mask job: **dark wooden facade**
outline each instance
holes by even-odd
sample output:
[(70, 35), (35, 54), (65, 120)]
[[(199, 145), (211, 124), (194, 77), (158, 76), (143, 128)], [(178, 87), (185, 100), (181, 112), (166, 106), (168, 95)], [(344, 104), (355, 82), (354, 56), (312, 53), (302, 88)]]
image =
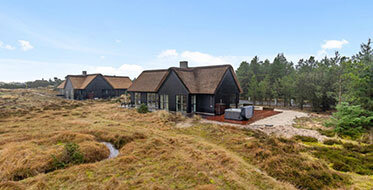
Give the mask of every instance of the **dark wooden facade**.
[[(183, 95), (188, 97), (189, 93), (188, 90), (181, 81), (175, 73), (174, 71), (170, 71), (167, 77), (161, 86), (158, 91), (158, 95), (168, 95), (168, 101), (169, 105), (168, 109), (171, 111), (176, 111), (176, 95)], [(186, 109), (189, 114), (190, 110), (189, 98), (187, 98), (187, 107)]]
[[(179, 76), (174, 68), (170, 68), (167, 74), (161, 82), (158, 89), (151, 91), (144, 91), (140, 92), (129, 89), (131, 96), (131, 101), (134, 105), (147, 104), (148, 106), (149, 102), (148, 97), (153, 98), (154, 93), (157, 97), (157, 101), (155, 109), (166, 109), (170, 111), (176, 111), (188, 113), (208, 113), (215, 114), (215, 104), (220, 103), (225, 104), (226, 107), (235, 107), (238, 105), (239, 97), (241, 90), (235, 76), (233, 69), (226, 66), (227, 68), (224, 73), (220, 76), (219, 83), (211, 93), (193, 93)], [(168, 108), (165, 108), (164, 98), (168, 98), (167, 104)], [(132, 85), (140, 85), (135, 83)]]
[(124, 88), (127, 84), (124, 85), (120, 84), (121, 80), (125, 83), (132, 83), (128, 78), (122, 77), (118, 80), (111, 83), (108, 81), (107, 77), (114, 78), (120, 78), (113, 76), (106, 76), (99, 74), (95, 74), (91, 75), (71, 75), (67, 76), (65, 81), (58, 87), (60, 92), (65, 98), (70, 99), (75, 99), (80, 100), (98, 98), (108, 98), (112, 97), (119, 96), (127, 92), (127, 88)]

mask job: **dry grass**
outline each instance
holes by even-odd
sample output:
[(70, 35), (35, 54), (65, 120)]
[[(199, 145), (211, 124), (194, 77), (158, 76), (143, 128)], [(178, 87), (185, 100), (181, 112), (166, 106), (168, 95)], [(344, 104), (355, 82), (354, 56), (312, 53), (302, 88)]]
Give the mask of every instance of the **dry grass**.
[(199, 136), (205, 140), (223, 146), (242, 157), (245, 161), (258, 167), (267, 173), (268, 175), (273, 177), (280, 181), (285, 181), (292, 184), (297, 187), (303, 189), (324, 189), (345, 187), (349, 185), (349, 177), (341, 173), (336, 172), (328, 167), (326, 163), (308, 157), (301, 153), (306, 149), (295, 141), (293, 140), (270, 137), (261, 133), (248, 130), (244, 131), (228, 126), (224, 127), (216, 125), (197, 125), (191, 128), (184, 129), (180, 129), (180, 132), (191, 135)]
[[(57, 100), (51, 96), (44, 96), (39, 100), (46, 102), (38, 103), (33, 103), (35, 96), (28, 93), (44, 93), (39, 91), (33, 92), (18, 90), (4, 93), (13, 94), (18, 97), (25, 95), (23, 100), (2, 99), (4, 105), (8, 106), (21, 107), (26, 110), (24, 114), (12, 113), (0, 119), (0, 189), (134, 189), (232, 189), (293, 189), (291, 185), (277, 181), (261, 172), (246, 162), (238, 155), (218, 145), (196, 139), (192, 136), (181, 134), (174, 128), (175, 124), (187, 120), (184, 116), (161, 111), (152, 113), (139, 114), (134, 110), (120, 108), (115, 104), (103, 101), (94, 102), (90, 101), (79, 102), (62, 100)], [(66, 143), (74, 143), (78, 144), (83, 155), (85, 164), (74, 165), (63, 169), (54, 170), (52, 154), (61, 157)], [(110, 152), (99, 142), (106, 141), (113, 143), (120, 151), (119, 157), (111, 159), (105, 159)], [(52, 109), (48, 102), (61, 105)], [(64, 103), (78, 106), (65, 107)], [(193, 122), (197, 122), (201, 118), (196, 117)], [(39, 111), (35, 111), (36, 106)]]
[[(318, 181), (323, 189), (349, 187), (335, 178), (328, 178), (336, 173), (323, 164), (307, 157), (300, 153), (302, 147), (294, 141), (285, 142), (249, 131), (244, 131), (232, 128), (199, 123), (200, 117), (188, 119), (181, 115), (177, 115), (162, 111), (140, 114), (135, 110), (119, 108), (117, 104), (105, 101), (86, 101), (80, 102), (61, 100), (51, 96), (43, 96), (40, 103), (31, 103), (37, 98), (27, 94), (24, 100), (13, 102), (12, 98), (2, 99), (8, 107), (22, 107), (25, 111), (30, 107), (32, 111), (27, 111), (23, 114), (12, 113), (0, 119), (0, 189), (207, 189), (295, 189), (295, 186), (304, 188), (295, 176), (302, 177), (309, 175), (317, 176), (311, 179)], [(84, 156), (84, 164), (76, 164), (63, 169), (54, 170), (52, 155), (63, 156), (64, 146), (67, 142), (79, 145), (81, 152)], [(110, 159), (105, 159), (109, 153), (101, 141), (112, 142), (120, 151), (119, 157)], [(17, 96), (28, 91), (17, 90), (13, 92), (7, 92), (1, 93)], [(190, 126), (186, 128), (178, 128), (176, 124), (189, 122)], [(44, 109), (51, 106), (48, 102), (61, 105), (52, 109)], [(302, 169), (296, 170), (292, 164), (299, 164), (304, 165)], [(320, 172), (327, 174), (326, 178), (318, 178)], [(285, 158), (295, 157), (290, 162)], [(39, 111), (35, 111), (33, 107), (38, 107)], [(31, 94), (45, 92), (36, 91)], [(314, 173), (307, 172), (311, 168)], [(329, 179), (329, 182), (321, 181), (325, 179)]]
[(6, 89), (0, 89), (0, 119), (6, 118), (12, 116), (22, 116), (31, 113), (39, 113), (48, 110), (72, 109), (80, 106), (83, 104), (80, 102), (73, 101), (69, 100), (66, 100), (56, 97), (57, 93), (49, 89), (16, 89), (12, 90)]

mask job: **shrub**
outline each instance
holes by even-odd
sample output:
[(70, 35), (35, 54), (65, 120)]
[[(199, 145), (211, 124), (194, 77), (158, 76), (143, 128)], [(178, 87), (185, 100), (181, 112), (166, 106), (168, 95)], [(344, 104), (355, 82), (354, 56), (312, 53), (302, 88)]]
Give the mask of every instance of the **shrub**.
[[(373, 155), (359, 153), (360, 150), (357, 145), (350, 146), (352, 145), (347, 142), (349, 148), (345, 148), (341, 149), (337, 148), (319, 147), (315, 147), (312, 149), (316, 150), (312, 153), (317, 157), (325, 160), (332, 164), (333, 169), (340, 171), (347, 172), (352, 172), (357, 173), (363, 175), (372, 175), (373, 173), (372, 167)], [(344, 143), (344, 148), (346, 145)]]
[(357, 152), (364, 154), (368, 153), (373, 152), (373, 144), (371, 145), (361, 146), (350, 143), (346, 143), (342, 145), (344, 146), (343, 147), (348, 150), (350, 151)]
[(333, 126), (336, 132), (341, 136), (348, 136), (354, 139), (355, 139), (361, 136), (367, 130), (372, 127), (373, 117), (373, 112), (365, 110), (359, 105), (355, 106), (351, 106), (346, 103), (341, 103), (343, 104), (337, 105), (337, 112), (333, 114), (333, 115), (332, 119), (328, 122), (327, 121), (327, 126)]
[(332, 139), (328, 139), (323, 142), (323, 143), (327, 145), (342, 144), (343, 144), (340, 140)]
[(322, 130), (320, 129), (318, 130), (321, 135), (324, 135), (328, 137), (334, 137), (335, 135), (335, 131), (333, 130)]
[(143, 104), (141, 104), (139, 108), (137, 110), (138, 113), (148, 113), (149, 111), (147, 105)]
[(296, 138), (294, 139), (299, 140), (303, 142), (318, 142), (318, 140), (316, 138), (307, 136), (302, 136), (298, 135), (294, 137)]
[(327, 187), (339, 187), (349, 182), (349, 178), (332, 171), (322, 162), (317, 162), (308, 159), (300, 154), (300, 152), (304, 151), (302, 147), (293, 140), (290, 140), (279, 138), (268, 137), (263, 139), (254, 140), (250, 146), (245, 146), (247, 150), (243, 151), (250, 159), (271, 176), (277, 179), (277, 180), (286, 181), (301, 189), (327, 189)]
[(54, 169), (59, 169), (67, 167), (71, 165), (78, 164), (80, 164), (84, 162), (84, 157), (82, 153), (80, 152), (79, 145), (78, 145), (74, 143), (68, 143), (66, 144), (65, 145), (65, 149), (63, 154), (61, 158), (59, 159), (54, 155), (52, 155), (53, 159), (53, 163)]

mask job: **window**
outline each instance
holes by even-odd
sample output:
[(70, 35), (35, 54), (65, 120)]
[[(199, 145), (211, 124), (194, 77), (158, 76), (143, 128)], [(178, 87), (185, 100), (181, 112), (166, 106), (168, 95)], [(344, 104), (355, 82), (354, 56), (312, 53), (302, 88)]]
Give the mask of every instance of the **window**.
[(160, 109), (166, 110), (167, 111), (169, 110), (169, 106), (168, 95), (160, 95)]
[(154, 93), (147, 93), (147, 104), (150, 109), (157, 109), (158, 107), (158, 94)]
[(141, 93), (135, 93), (135, 105), (141, 105)]
[(103, 89), (102, 92), (103, 95), (105, 96), (109, 96), (109, 90), (107, 89)]
[(196, 112), (196, 95), (192, 95), (191, 97), (191, 101), (192, 111), (195, 112)]
[(184, 95), (176, 95), (176, 111), (181, 112), (186, 112), (187, 106), (187, 99), (186, 97), (188, 96)]

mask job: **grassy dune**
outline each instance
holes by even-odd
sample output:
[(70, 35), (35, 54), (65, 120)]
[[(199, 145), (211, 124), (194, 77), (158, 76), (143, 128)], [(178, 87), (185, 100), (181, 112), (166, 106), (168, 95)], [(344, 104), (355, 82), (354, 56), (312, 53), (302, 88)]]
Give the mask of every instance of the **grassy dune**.
[[(161, 111), (141, 115), (134, 110), (119, 108), (117, 104), (106, 101), (87, 101), (79, 102), (56, 99), (47, 92), (45, 96), (38, 95), (39, 91), (20, 91), (0, 91), (1, 110), (7, 113), (0, 116), (0, 189), (297, 189), (331, 189), (352, 187), (354, 181), (366, 179), (355, 175), (352, 179), (349, 175), (335, 171), (323, 161), (304, 153), (305, 147), (296, 141), (276, 138), (252, 131), (246, 131), (228, 127), (199, 123), (198, 118), (190, 119), (191, 126), (180, 128), (176, 124), (185, 121), (184, 117)], [(71, 163), (62, 168), (56, 168), (55, 159), (64, 160), (66, 156), (65, 146), (71, 142), (79, 146), (79, 151), (84, 157), (81, 163)], [(101, 141), (111, 142), (121, 152), (117, 158), (107, 159), (109, 152)], [(9, 106), (24, 110), (24, 115), (13, 112)]]

